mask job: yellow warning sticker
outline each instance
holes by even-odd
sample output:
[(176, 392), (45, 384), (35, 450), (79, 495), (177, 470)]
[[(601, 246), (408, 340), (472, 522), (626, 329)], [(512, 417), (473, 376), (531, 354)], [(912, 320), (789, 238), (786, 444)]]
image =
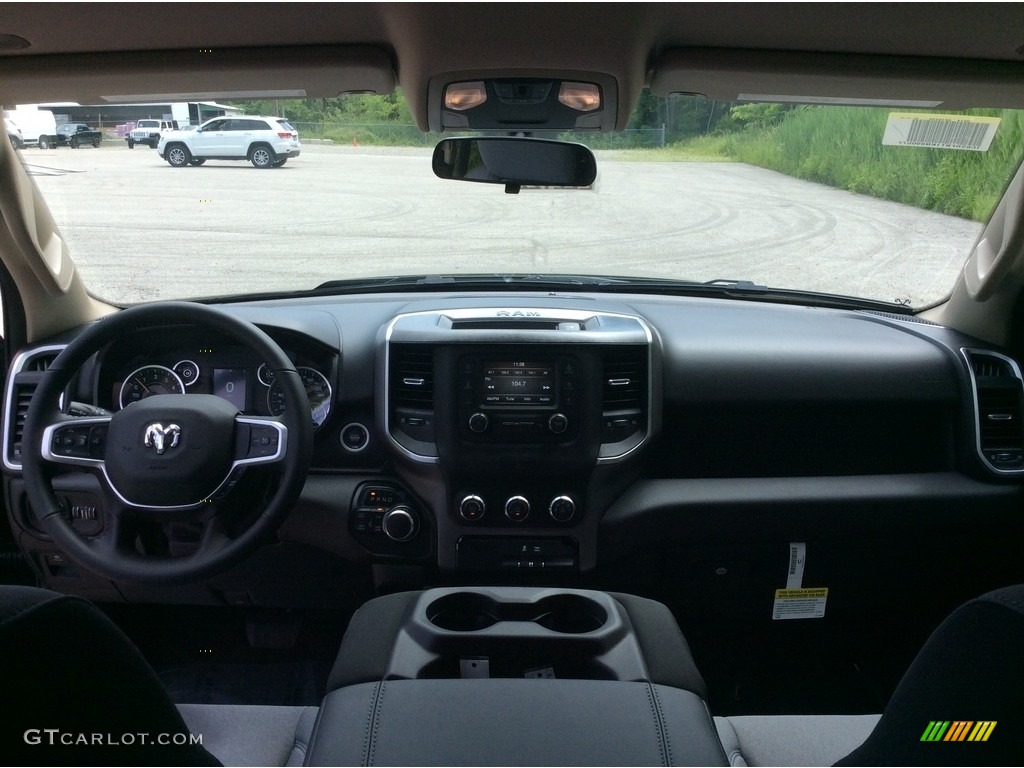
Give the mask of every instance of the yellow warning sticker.
[(882, 141), (882, 145), (977, 151), (983, 152), (988, 151), (1000, 123), (1000, 118), (979, 116), (963, 115), (894, 112), (889, 114)]
[(775, 596), (772, 620), (805, 619), (824, 618), (828, 593), (828, 588), (784, 588), (775, 590)]

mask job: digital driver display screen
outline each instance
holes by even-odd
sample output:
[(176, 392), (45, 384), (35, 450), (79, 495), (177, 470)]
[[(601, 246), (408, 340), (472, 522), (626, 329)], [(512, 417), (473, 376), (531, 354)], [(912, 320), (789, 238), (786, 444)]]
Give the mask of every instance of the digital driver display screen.
[(483, 405), (549, 405), (555, 402), (555, 382), (552, 364), (524, 361), (488, 362), (483, 365), (482, 390)]
[(242, 368), (230, 368), (228, 369), (213, 369), (213, 386), (212, 393), (228, 401), (240, 411), (245, 411), (247, 406), (246, 399), (246, 370)]

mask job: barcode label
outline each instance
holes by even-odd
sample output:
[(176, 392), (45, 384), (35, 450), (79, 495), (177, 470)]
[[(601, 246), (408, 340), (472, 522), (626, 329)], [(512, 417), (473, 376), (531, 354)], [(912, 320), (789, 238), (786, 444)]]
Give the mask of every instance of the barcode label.
[(978, 151), (988, 151), (1000, 123), (1000, 118), (957, 115), (928, 115), (920, 113), (890, 113), (882, 141), (883, 145)]
[(803, 542), (790, 542), (790, 561), (787, 576), (787, 589), (797, 589), (801, 587), (803, 578), (806, 555), (806, 544)]

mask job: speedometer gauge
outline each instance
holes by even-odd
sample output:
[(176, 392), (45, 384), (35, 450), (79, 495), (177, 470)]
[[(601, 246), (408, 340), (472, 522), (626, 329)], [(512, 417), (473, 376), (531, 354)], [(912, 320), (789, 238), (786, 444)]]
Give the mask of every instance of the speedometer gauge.
[(160, 394), (184, 394), (184, 386), (180, 377), (172, 370), (166, 367), (158, 365), (148, 365), (137, 369), (126, 377), (121, 387), (119, 397), (119, 404), (121, 408), (150, 396)]
[[(313, 368), (298, 366), (296, 369), (302, 381), (310, 406), (311, 417), (315, 427), (319, 427), (326, 419), (331, 409), (332, 391), (331, 385), (323, 374)], [(268, 393), (268, 406), (271, 414), (278, 416), (284, 413), (286, 408), (284, 390), (279, 378), (275, 377)]]

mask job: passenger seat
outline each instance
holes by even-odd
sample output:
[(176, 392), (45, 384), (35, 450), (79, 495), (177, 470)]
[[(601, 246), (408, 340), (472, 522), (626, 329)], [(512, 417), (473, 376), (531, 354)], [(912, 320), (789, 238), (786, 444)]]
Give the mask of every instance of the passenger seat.
[(992, 591), (959, 607), (935, 630), (902, 679), (882, 715), (830, 716), (754, 716), (714, 718), (731, 766), (808, 766), (831, 765), (861, 766), (1020, 765), (1024, 759), (1024, 584)]

